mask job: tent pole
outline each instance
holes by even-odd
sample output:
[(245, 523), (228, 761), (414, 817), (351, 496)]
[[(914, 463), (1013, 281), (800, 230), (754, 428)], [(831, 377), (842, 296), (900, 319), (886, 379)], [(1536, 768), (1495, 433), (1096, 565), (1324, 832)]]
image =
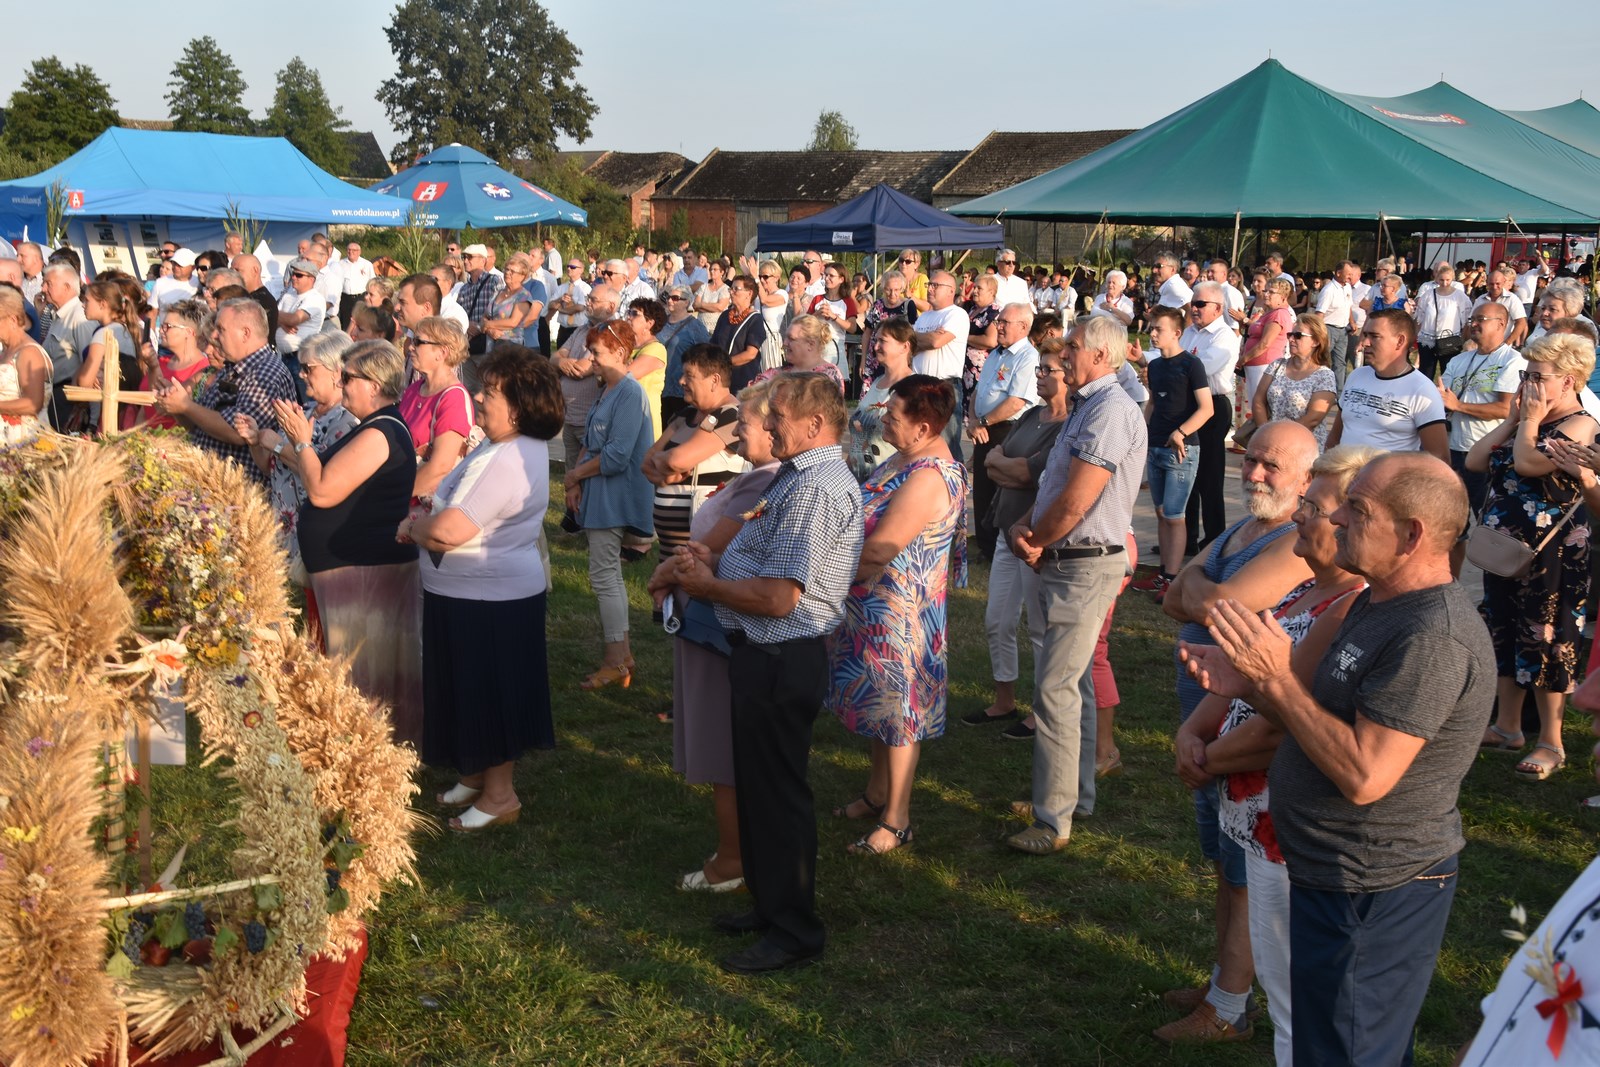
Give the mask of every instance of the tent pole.
[(1240, 236), (1242, 216), (1242, 212), (1236, 211), (1233, 235), (1232, 250), (1230, 258), (1230, 266), (1237, 266), (1240, 241)]

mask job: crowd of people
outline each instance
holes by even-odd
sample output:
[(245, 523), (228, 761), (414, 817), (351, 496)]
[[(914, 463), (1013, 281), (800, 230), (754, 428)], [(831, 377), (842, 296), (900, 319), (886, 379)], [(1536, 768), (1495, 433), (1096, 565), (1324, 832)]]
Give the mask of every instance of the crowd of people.
[[(1191, 792), (1200, 847), (1217, 872), (1212, 980), (1163, 998), (1180, 1016), (1154, 1033), (1165, 1042), (1237, 1041), (1252, 1037), (1254, 981), (1265, 990), (1280, 1063), (1404, 1063), (1455, 892), (1461, 779), (1480, 750), (1514, 753), (1518, 777), (1540, 782), (1563, 768), (1562, 705), (1583, 679), (1591, 515), (1600, 516), (1600, 408), (1585, 263), (1355, 265), (1300, 279), (1274, 254), (1255, 270), (1161, 254), (1149, 269), (1027, 268), (1006, 248), (988, 269), (945, 269), (907, 249), (876, 279), (808, 250), (796, 261), (636, 248), (634, 257), (562, 256), (551, 238), (499, 266), (491, 244), (447, 245), (442, 261), (416, 274), (318, 234), (302, 243), (274, 297), (255, 254), (164, 246), (149, 285), (109, 270), (84, 287), (76, 255), (25, 244), (0, 265), (0, 441), (93, 425), (93, 405), (66, 401), (60, 386), (118, 380), (156, 396), (120, 425), (184, 425), (196, 445), (241, 465), (270, 496), (313, 628), (330, 652), (351, 657), (353, 683), (391, 707), (396, 736), (460, 779), (437, 799), (463, 833), (517, 820), (516, 759), (555, 742), (544, 638), (551, 573), (544, 521), (558, 448), (565, 535), (583, 538), (601, 641), (582, 688), (629, 687), (636, 669), (626, 567), (651, 557), (648, 588), (673, 648), (672, 765), (691, 783), (712, 785), (715, 852), (677, 882), (686, 891), (750, 890), (753, 907), (716, 925), (756, 939), (721, 962), (747, 975), (812, 963), (827, 943), (815, 905), (817, 822), (807, 769), (814, 719), (824, 708), (866, 743), (869, 770), (858, 795), (832, 812), (864, 825), (849, 851), (872, 856), (913, 844), (917, 759), (947, 725), (948, 589), (965, 582), (969, 548), (985, 561), (992, 703), (960, 721), (1033, 744), (1031, 782), (1008, 846), (1039, 857), (1064, 850), (1105, 780), (1122, 772), (1110, 638), (1115, 601), (1128, 588), (1151, 594), (1174, 621), (1175, 772)], [(1157, 534), (1142, 581), (1132, 519), (1147, 491)], [(1018, 624), (1032, 643), (1031, 715), (1022, 715)], [(1229, 518), (1228, 452), (1237, 452), (1245, 515)], [(1481, 599), (1459, 577), (1468, 558), (1483, 573)]]

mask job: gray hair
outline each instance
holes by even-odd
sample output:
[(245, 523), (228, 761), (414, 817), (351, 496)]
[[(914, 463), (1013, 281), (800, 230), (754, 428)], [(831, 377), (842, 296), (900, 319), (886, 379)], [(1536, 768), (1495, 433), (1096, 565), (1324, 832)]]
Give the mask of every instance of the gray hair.
[(1003, 258), (1008, 255), (1014, 260), (1018, 258), (1016, 251), (1011, 248), (1002, 248), (999, 258)]
[(602, 265), (604, 269), (620, 271), (626, 273), (626, 264), (623, 259), (613, 258), (605, 261)]
[(1112, 269), (1106, 275), (1104, 281), (1108, 287), (1113, 280), (1120, 282), (1125, 288), (1128, 280), (1126, 273), (1119, 269)]
[(1107, 352), (1109, 368), (1113, 371), (1120, 370), (1125, 363), (1128, 338), (1126, 327), (1115, 317), (1095, 314), (1077, 327), (1082, 333), (1082, 345), (1092, 350), (1103, 350)]
[(345, 353), (351, 349), (355, 343), (346, 333), (340, 330), (320, 332), (303, 342), (297, 354), (301, 366), (320, 365), (335, 375), (342, 372)]
[(1179, 262), (1176, 256), (1170, 253), (1162, 253), (1156, 257), (1155, 263), (1158, 265), (1170, 265), (1175, 271), (1179, 266)]
[(222, 302), (218, 307), (216, 313), (218, 317), (225, 311), (237, 313), (250, 321), (258, 338), (265, 342), (270, 342), (271, 338), (268, 333), (268, 324), (266, 310), (253, 299), (247, 296), (231, 298)]
[(209, 270), (207, 280), (213, 287), (220, 288), (227, 285), (238, 285), (243, 288), (243, 279), (239, 273), (229, 268), (220, 267)]
[(1551, 281), (1547, 286), (1542, 299), (1553, 299), (1561, 304), (1566, 317), (1576, 317), (1582, 314), (1585, 301), (1585, 294), (1582, 285), (1571, 278), (1559, 278)]
[(81, 277), (77, 269), (70, 263), (63, 260), (54, 260), (46, 263), (41, 273), (43, 277), (48, 278), (65, 273), (70, 274), (75, 279), (81, 281)]
[(879, 292), (886, 291), (887, 283), (892, 279), (897, 279), (903, 283), (906, 283), (906, 276), (896, 268), (883, 272), (879, 280)]
[(1386, 269), (1393, 271), (1396, 265), (1394, 259), (1386, 257), (1377, 261), (1374, 269)]
[(1219, 303), (1224, 301), (1225, 295), (1222, 284), (1216, 281), (1206, 280), (1197, 283), (1193, 289), (1193, 295), (1197, 297), (1207, 295), (1216, 299)]
[(344, 365), (373, 381), (378, 392), (391, 402), (397, 400), (404, 391), (405, 360), (399, 351), (386, 340), (366, 340), (353, 345), (342, 353)]
[(191, 326), (195, 333), (197, 340), (203, 343), (209, 340), (214, 327), (214, 315), (209, 306), (201, 300), (191, 298), (175, 302), (167, 307), (164, 313), (166, 319), (176, 318)]
[(1035, 315), (1035, 309), (1032, 304), (1024, 302), (1013, 302), (1002, 307), (1002, 313), (1014, 309), (1022, 312), (1028, 326), (1031, 328)]

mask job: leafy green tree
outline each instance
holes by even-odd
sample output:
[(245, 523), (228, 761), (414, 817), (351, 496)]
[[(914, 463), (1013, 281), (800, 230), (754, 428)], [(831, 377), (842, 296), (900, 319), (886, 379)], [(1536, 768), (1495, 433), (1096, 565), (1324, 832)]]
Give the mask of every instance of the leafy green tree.
[(242, 100), (247, 85), (236, 65), (211, 36), (204, 36), (190, 41), (173, 68), (166, 97), (174, 129), (184, 131), (238, 134), (254, 133), (254, 124)]
[(585, 141), (596, 109), (586, 90), (573, 79), (581, 53), (536, 0), (403, 0), (386, 30), (396, 62), (396, 74), (382, 83), (376, 96), (403, 137), (392, 158), (407, 161), (418, 153), (455, 141), (476, 149), (504, 163), (515, 157), (540, 158), (552, 152), (558, 132)]
[(330, 102), (317, 72), (296, 56), (278, 74), (274, 102), (260, 124), (263, 133), (285, 137), (317, 165), (335, 175), (347, 174), (354, 154), (342, 133), (351, 125)]
[(858, 133), (844, 118), (840, 112), (831, 110), (824, 110), (819, 115), (814, 127), (811, 142), (806, 146), (805, 151), (852, 151), (858, 148)]
[(5, 118), (5, 128), (0, 145), (34, 159), (60, 160), (88, 144), (104, 130), (118, 124), (119, 117), (109, 89), (88, 66), (81, 64), (68, 69), (55, 55), (35, 60), (23, 77), (21, 87), (11, 95)]

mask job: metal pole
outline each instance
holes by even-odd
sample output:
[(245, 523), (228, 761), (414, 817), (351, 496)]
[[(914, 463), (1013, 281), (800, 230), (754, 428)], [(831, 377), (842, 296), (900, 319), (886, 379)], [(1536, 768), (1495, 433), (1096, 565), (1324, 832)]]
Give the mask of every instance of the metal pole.
[(1239, 250), (1242, 213), (1236, 210), (1235, 217), (1235, 224), (1233, 234), (1232, 249), (1230, 259), (1230, 266), (1237, 266)]

